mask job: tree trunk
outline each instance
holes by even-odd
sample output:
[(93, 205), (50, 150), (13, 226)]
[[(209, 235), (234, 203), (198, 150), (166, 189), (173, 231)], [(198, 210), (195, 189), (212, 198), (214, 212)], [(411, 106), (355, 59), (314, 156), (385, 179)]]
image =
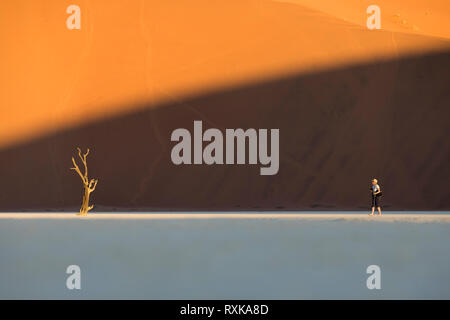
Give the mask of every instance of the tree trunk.
[(79, 215), (87, 215), (87, 214), (89, 210), (89, 198), (90, 194), (89, 187), (86, 185), (84, 185), (84, 193), (82, 205), (80, 209)]

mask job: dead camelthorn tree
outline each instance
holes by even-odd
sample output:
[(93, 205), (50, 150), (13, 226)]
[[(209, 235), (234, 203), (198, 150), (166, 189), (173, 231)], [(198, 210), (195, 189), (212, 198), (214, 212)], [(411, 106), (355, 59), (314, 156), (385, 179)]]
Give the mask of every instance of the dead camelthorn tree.
[(88, 176), (87, 157), (89, 153), (89, 148), (86, 153), (82, 155), (81, 149), (77, 147), (78, 155), (82, 162), (84, 166), (84, 174), (82, 174), (73, 156), (72, 160), (74, 167), (69, 169), (74, 170), (78, 173), (82, 180), (84, 188), (84, 193), (82, 205), (78, 214), (84, 216), (94, 207), (93, 205), (89, 206), (89, 200), (90, 194), (94, 191), (97, 184), (98, 180), (92, 178), (89, 182)]

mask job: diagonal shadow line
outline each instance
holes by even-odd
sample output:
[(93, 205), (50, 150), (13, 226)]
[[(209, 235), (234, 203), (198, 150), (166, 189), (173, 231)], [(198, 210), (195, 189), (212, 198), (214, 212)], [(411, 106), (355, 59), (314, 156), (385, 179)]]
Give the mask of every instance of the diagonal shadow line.
[[(89, 158), (90, 173), (100, 181), (92, 197), (97, 211), (125, 210), (130, 211), (173, 210), (358, 210), (369, 205), (368, 182), (376, 175), (384, 189), (383, 203), (386, 208), (408, 210), (450, 210), (450, 195), (447, 186), (450, 176), (450, 149), (446, 139), (449, 135), (450, 97), (448, 93), (450, 76), (450, 51), (439, 52), (375, 62), (309, 74), (299, 74), (173, 100), (156, 106), (144, 103), (134, 112), (59, 131), (52, 134), (0, 150), (0, 211), (77, 210), (82, 194), (80, 182), (69, 169), (71, 157), (76, 146), (92, 148)], [(280, 170), (276, 176), (259, 176), (259, 165), (173, 165), (170, 158), (171, 144), (170, 135), (175, 128), (188, 128), (192, 133), (193, 120), (203, 120), (204, 130), (218, 123), (220, 128), (280, 128)], [(437, 143), (443, 142), (443, 152), (436, 152)]]

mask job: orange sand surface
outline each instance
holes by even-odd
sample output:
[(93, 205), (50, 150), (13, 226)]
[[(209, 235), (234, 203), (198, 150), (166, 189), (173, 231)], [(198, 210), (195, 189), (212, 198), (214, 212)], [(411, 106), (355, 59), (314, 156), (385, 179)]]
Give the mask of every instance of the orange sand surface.
[(269, 1), (240, 0), (236, 1), (186, 0), (171, 1), (103, 0), (76, 0), (81, 9), (81, 30), (66, 29), (67, 7), (75, 1), (19, 0), (0, 2), (0, 147), (31, 139), (59, 129), (119, 114), (133, 111), (140, 101), (151, 102), (172, 101), (188, 95), (206, 92), (211, 90), (298, 72), (310, 72), (369, 60), (389, 58), (421, 52), (449, 48), (450, 1), (376, 1), (381, 8), (383, 30), (368, 30), (365, 25), (367, 1), (315, 1), (311, 0)]

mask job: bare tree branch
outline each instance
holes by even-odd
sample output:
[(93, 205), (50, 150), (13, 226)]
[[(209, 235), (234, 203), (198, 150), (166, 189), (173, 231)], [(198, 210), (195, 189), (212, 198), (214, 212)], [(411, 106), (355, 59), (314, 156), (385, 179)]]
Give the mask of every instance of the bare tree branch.
[(74, 165), (74, 167), (69, 169), (75, 170), (80, 176), (84, 184), (86, 184), (85, 178), (81, 172), (73, 157), (72, 156), (72, 161)]
[(89, 191), (92, 192), (94, 191), (98, 182), (98, 180), (91, 179), (90, 183), (89, 184)]
[(78, 154), (79, 156), (82, 161), (83, 161), (83, 158), (81, 154), (82, 154), (81, 149), (78, 147), (77, 146)]
[(79, 157), (81, 160), (84, 166), (85, 171), (84, 175), (85, 179), (83, 180), (87, 181), (84, 183), (87, 183), (88, 179), (87, 180), (88, 173), (87, 162), (87, 158), (86, 160), (88, 153), (89, 155), (89, 150), (88, 148), (86, 153), (82, 155), (82, 152), (80, 148), (78, 146), (77, 148)]

